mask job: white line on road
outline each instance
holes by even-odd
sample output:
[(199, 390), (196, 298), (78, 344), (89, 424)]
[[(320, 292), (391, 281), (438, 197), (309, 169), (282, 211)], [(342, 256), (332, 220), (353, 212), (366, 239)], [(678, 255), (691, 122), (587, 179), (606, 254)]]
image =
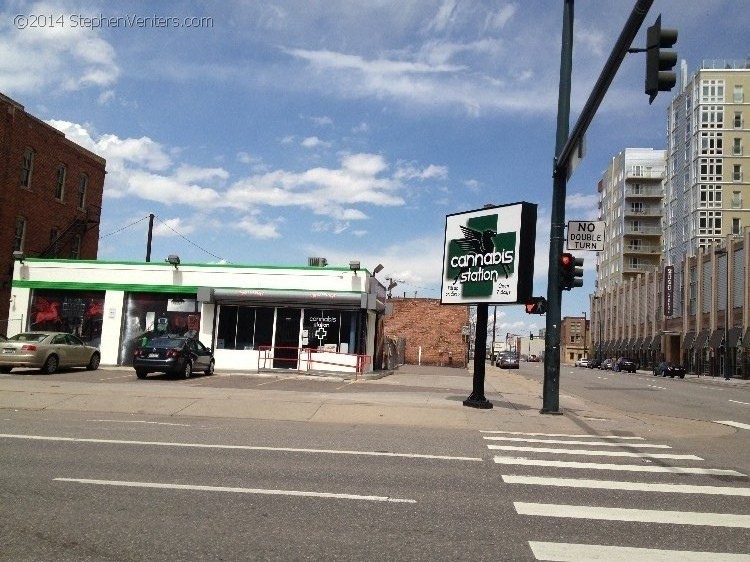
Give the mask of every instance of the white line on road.
[(555, 440), (513, 437), (491, 436), (482, 437), (486, 440), (517, 442), (560, 444), (587, 445), (605, 447), (641, 448), (649, 448), (670, 449), (671, 447), (667, 445), (658, 444), (622, 443), (604, 442)]
[(708, 469), (688, 467), (675, 467), (647, 465), (631, 465), (600, 463), (590, 463), (567, 461), (554, 461), (511, 457), (495, 456), (493, 461), (498, 464), (511, 465), (536, 466), (542, 466), (560, 468), (574, 468), (598, 470), (606, 470), (636, 472), (652, 472), (680, 474), (721, 475), (744, 476), (744, 474), (733, 470), (717, 469)]
[(667, 388), (654, 385), (648, 384), (647, 386), (652, 388), (664, 390), (668, 390)]
[(688, 525), (742, 528), (750, 528), (750, 515), (714, 513), (647, 510), (624, 508), (613, 508), (579, 505), (565, 505), (518, 502), (514, 502), (514, 506), (518, 514), (525, 515), (564, 518), (601, 520)]
[(631, 562), (635, 560), (642, 562), (672, 562), (676, 560), (683, 562), (750, 562), (750, 555), (742, 554), (689, 551), (663, 550), (629, 547), (563, 543), (541, 542), (530, 541), (529, 545), (536, 559), (540, 561), (573, 562), (604, 560), (611, 562)]
[(715, 423), (723, 424), (729, 426), (735, 427), (737, 428), (750, 430), (750, 424), (746, 424), (738, 422), (732, 421), (720, 421), (716, 420)]
[(124, 420), (102, 419), (93, 419), (85, 421), (89, 422), (102, 423), (121, 423), (144, 424), (161, 425), (168, 426), (193, 427), (189, 424), (170, 423), (164, 422), (159, 422), (140, 420)]
[(540, 453), (549, 453), (588, 456), (601, 456), (618, 457), (641, 458), (667, 459), (680, 460), (703, 460), (702, 458), (694, 455), (668, 454), (658, 453), (648, 453), (625, 451), (604, 451), (596, 450), (568, 449), (537, 447), (510, 446), (498, 445), (488, 445), (488, 449), (492, 450), (513, 451), (518, 451)]
[(514, 435), (549, 437), (565, 437), (584, 438), (607, 439), (636, 440), (644, 440), (644, 437), (626, 436), (615, 436), (609, 435), (605, 436), (590, 434), (558, 434), (536, 433), (518, 432), (512, 431), (490, 430), (480, 430), (480, 433)]
[(750, 405), (750, 403), (746, 402), (736, 401), (738, 400), (731, 400), (730, 398), (729, 402), (745, 405)]
[(475, 461), (482, 462), (483, 458), (454, 456), (388, 452), (380, 451), (364, 451), (313, 449), (281, 447), (233, 445), (190, 443), (144, 441), (61, 437), (29, 435), (0, 434), (0, 438), (35, 440), (42, 441), (74, 442), (87, 443), (133, 445), (175, 447), (258, 451), (287, 452), (352, 455), (357, 456), (374, 456), (404, 458), (459, 461)]
[(600, 480), (541, 477), (509, 475), (502, 475), (503, 481), (510, 484), (517, 484), (576, 488), (599, 489), (669, 493), (739, 496), (750, 496), (750, 488), (738, 488), (728, 487), (654, 483)]
[(304, 491), (269, 489), (264, 489), (194, 485), (167, 484), (163, 483), (118, 481), (66, 478), (54, 478), (53, 481), (98, 485), (178, 490), (224, 492), (271, 495), (340, 499), (401, 503), (416, 503), (416, 500), (409, 499), (393, 498), (386, 496), (361, 495)]
[(112, 377), (101, 378), (98, 380), (103, 381), (116, 379), (125, 378), (130, 378), (134, 375), (131, 373), (132, 374), (114, 376)]

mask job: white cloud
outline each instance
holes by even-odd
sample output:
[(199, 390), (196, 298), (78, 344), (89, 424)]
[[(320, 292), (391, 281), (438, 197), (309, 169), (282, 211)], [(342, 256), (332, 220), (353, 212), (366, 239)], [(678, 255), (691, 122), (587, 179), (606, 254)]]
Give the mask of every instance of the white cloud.
[(195, 230), (195, 225), (178, 217), (164, 220), (161, 219), (154, 223), (153, 232), (153, 237), (176, 237), (182, 235), (184, 236), (193, 233)]
[(301, 143), (302, 146), (306, 148), (330, 147), (330, 143), (322, 141), (321, 139), (316, 136), (311, 136), (313, 137), (308, 137), (304, 139)]
[(280, 221), (262, 222), (254, 215), (249, 215), (240, 218), (239, 220), (232, 222), (231, 226), (249, 235), (253, 238), (260, 239), (270, 239), (279, 238), (281, 235), (278, 230), (278, 226)]

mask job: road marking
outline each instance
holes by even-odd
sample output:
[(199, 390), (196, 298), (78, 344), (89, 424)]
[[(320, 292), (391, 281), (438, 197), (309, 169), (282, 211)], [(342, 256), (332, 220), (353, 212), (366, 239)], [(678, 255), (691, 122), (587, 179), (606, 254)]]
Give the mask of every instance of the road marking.
[(41, 441), (75, 442), (86, 443), (136, 445), (193, 448), (280, 452), (290, 452), (363, 456), (373, 456), (420, 459), (459, 461), (475, 461), (482, 462), (483, 458), (405, 453), (398, 453), (379, 451), (334, 450), (279, 447), (211, 444), (143, 441), (63, 437), (28, 435), (0, 434), (0, 438), (36, 440)]
[(662, 523), (667, 524), (743, 528), (750, 528), (750, 515), (715, 513), (631, 509), (627, 508), (611, 508), (595, 506), (547, 504), (537, 503), (514, 502), (514, 506), (518, 514), (525, 515), (564, 518), (653, 523)]
[(115, 376), (111, 377), (101, 378), (98, 380), (103, 381), (116, 379), (125, 378), (130, 378), (132, 377), (134, 373), (129, 373), (131, 374)]
[(746, 402), (744, 402), (733, 400), (730, 399), (729, 402), (745, 405), (750, 405), (750, 403)]
[(410, 499), (394, 498), (387, 496), (377, 496), (334, 493), (287, 490), (228, 487), (172, 484), (148, 482), (137, 482), (66, 478), (53, 478), (54, 481), (97, 485), (178, 490), (224, 492), (252, 494), (274, 495), (355, 500), (400, 503), (416, 503), (416, 500)]
[(750, 488), (741, 488), (691, 485), (617, 481), (586, 479), (577, 479), (508, 475), (502, 475), (503, 482), (517, 484), (562, 487), (596, 489), (654, 492), (735, 496), (750, 496)]
[(654, 385), (649, 384), (647, 386), (652, 388), (664, 390), (668, 390), (667, 388)]
[(535, 437), (562, 437), (585, 438), (608, 439), (637, 440), (644, 440), (644, 437), (624, 436), (615, 436), (609, 435), (605, 436), (590, 434), (557, 434), (537, 433), (517, 432), (513, 431), (491, 430), (480, 430), (480, 433), (514, 435), (521, 435)]
[(750, 562), (750, 555), (742, 554), (691, 551), (663, 550), (629, 547), (529, 541), (529, 545), (536, 559), (542, 561), (573, 562), (603, 560), (610, 562), (631, 562), (635, 560), (642, 562), (671, 562), (678, 560), (685, 562), (709, 562), (713, 561), (732, 562)]
[(636, 472), (653, 472), (679, 474), (721, 475), (744, 476), (744, 474), (733, 470), (717, 469), (708, 469), (688, 467), (674, 467), (647, 465), (632, 465), (601, 463), (590, 463), (567, 461), (554, 461), (511, 457), (495, 456), (493, 461), (497, 464), (512, 465), (535, 466), (541, 466), (561, 468), (576, 468), (598, 470), (606, 470)]
[(90, 420), (86, 420), (87, 422), (104, 423), (121, 423), (144, 424), (148, 424), (170, 426), (189, 427), (193, 427), (189, 424), (170, 423), (164, 422), (159, 422), (140, 420), (124, 420), (102, 419), (92, 419)]
[(541, 443), (556, 444), (590, 445), (604, 447), (642, 448), (651, 448), (670, 449), (671, 447), (667, 445), (658, 444), (622, 443), (603, 442), (583, 441), (552, 440), (528, 438), (509, 437), (495, 436), (484, 436), (483, 438), (487, 440), (517, 442)]
[(488, 445), (488, 449), (492, 450), (513, 451), (518, 451), (540, 453), (549, 453), (588, 456), (600, 456), (619, 457), (642, 458), (666, 459), (681, 460), (703, 460), (702, 458), (694, 455), (668, 454), (658, 453), (647, 453), (627, 451), (604, 451), (577, 449), (563, 449), (557, 448), (535, 447), (495, 445)]
[(723, 424), (729, 426), (735, 427), (737, 428), (750, 430), (750, 424), (746, 424), (738, 422), (730, 421), (720, 421), (716, 420), (715, 423)]

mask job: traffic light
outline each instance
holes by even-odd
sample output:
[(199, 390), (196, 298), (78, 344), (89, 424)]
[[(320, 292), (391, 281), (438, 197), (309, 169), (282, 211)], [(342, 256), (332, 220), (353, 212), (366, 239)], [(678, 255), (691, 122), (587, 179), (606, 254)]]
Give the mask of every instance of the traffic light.
[(569, 253), (562, 253), (560, 260), (560, 288), (564, 290), (570, 290), (573, 288), (583, 286), (583, 258), (577, 258)]
[[(525, 309), (527, 314), (545, 314), (547, 307), (547, 300), (543, 297), (533, 297), (525, 302)], [(530, 338), (533, 339), (533, 336)]]
[(677, 64), (677, 53), (673, 51), (663, 51), (662, 48), (672, 47), (676, 42), (678, 34), (677, 29), (661, 29), (661, 14), (653, 25), (647, 29), (647, 43), (645, 93), (649, 96), (649, 105), (653, 102), (659, 91), (670, 91), (676, 83), (676, 73), (670, 70)]

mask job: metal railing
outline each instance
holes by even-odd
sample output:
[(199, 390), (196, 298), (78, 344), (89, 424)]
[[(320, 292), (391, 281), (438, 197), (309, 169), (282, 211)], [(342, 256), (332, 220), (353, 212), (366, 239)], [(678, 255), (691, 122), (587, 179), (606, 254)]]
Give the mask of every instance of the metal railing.
[[(258, 371), (263, 370), (283, 369), (294, 370), (298, 373), (307, 373), (317, 371), (342, 373), (351, 372), (355, 373), (355, 380), (365, 372), (370, 366), (372, 359), (370, 355), (344, 353), (317, 348), (303, 348), (283, 346), (258, 346)], [(288, 367), (276, 367), (277, 362)]]

